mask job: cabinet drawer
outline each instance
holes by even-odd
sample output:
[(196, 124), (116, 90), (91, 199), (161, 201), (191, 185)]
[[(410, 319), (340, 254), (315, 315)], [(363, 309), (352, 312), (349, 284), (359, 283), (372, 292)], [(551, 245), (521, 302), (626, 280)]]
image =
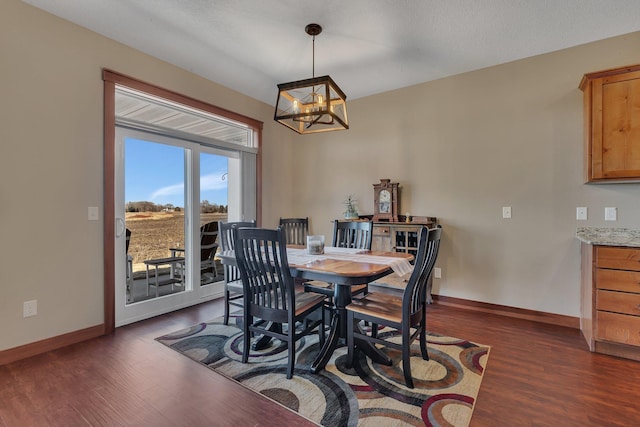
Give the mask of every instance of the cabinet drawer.
[(386, 236), (390, 235), (390, 227), (388, 226), (374, 226), (373, 229), (373, 235), (382, 235)]
[(597, 317), (596, 338), (598, 339), (631, 345), (640, 346), (640, 317), (597, 311)]
[(616, 270), (596, 269), (596, 275), (595, 279), (597, 289), (604, 289), (636, 293), (640, 293), (640, 272)]
[(636, 294), (603, 290), (598, 290), (597, 295), (596, 306), (597, 310), (602, 310), (638, 316), (640, 316), (640, 294)]
[(597, 247), (596, 260), (596, 267), (626, 270), (640, 271), (640, 249), (612, 247), (601, 247)]

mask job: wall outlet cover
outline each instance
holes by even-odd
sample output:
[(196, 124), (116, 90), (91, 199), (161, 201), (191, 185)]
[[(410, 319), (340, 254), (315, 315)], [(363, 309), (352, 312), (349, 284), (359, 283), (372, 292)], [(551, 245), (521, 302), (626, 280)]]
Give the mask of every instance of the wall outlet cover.
[(615, 207), (606, 207), (605, 210), (605, 220), (608, 221), (616, 221), (617, 219), (617, 208)]
[(30, 300), (32, 301), (27, 301), (23, 303), (23, 317), (29, 317), (37, 315), (37, 300)]

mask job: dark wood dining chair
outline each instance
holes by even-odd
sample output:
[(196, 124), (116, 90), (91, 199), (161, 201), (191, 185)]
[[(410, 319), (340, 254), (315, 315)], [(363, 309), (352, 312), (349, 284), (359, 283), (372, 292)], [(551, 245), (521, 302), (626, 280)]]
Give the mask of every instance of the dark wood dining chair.
[(201, 284), (207, 284), (213, 282), (214, 278), (217, 277), (217, 270), (215, 260), (215, 255), (219, 246), (217, 240), (219, 232), (218, 230), (219, 224), (215, 221), (204, 224), (200, 229), (200, 258), (201, 280)]
[(332, 246), (339, 247), (371, 250), (372, 241), (373, 225), (373, 221), (342, 221), (336, 220), (334, 223), (334, 228)]
[[(282, 229), (242, 228), (234, 227), (235, 239), (235, 255), (243, 286), (245, 301), (243, 321), (243, 333), (244, 337), (242, 363), (248, 362), (252, 334), (260, 334), (276, 338), (288, 344), (288, 356), (287, 379), (293, 378), (295, 355), (295, 343), (317, 327), (321, 346), (324, 342), (324, 300), (322, 296), (297, 291), (288, 264), (285, 235)], [(304, 322), (308, 317), (318, 312), (321, 318), (312, 322)], [(287, 325), (286, 332), (283, 327), (283, 323)]]
[[(225, 287), (224, 294), (224, 325), (228, 324), (230, 313), (230, 306), (243, 307), (243, 288), (238, 268), (231, 265), (224, 265), (224, 272)], [(221, 251), (234, 250), (235, 246), (233, 227), (255, 227), (257, 222), (253, 221), (235, 222), (226, 222), (220, 221), (218, 224), (218, 231), (220, 238), (220, 247)]]
[[(335, 220), (333, 233), (332, 244), (333, 247), (338, 247), (358, 249), (371, 250), (372, 241), (373, 221), (345, 221)], [(318, 293), (327, 297), (329, 305), (331, 307), (331, 299), (334, 295), (335, 291), (334, 284), (317, 281), (312, 281), (304, 284), (305, 291)], [(351, 291), (352, 295), (356, 295), (368, 292), (368, 284), (351, 286)]]
[[(212, 283), (217, 276), (217, 272), (215, 260), (215, 255), (219, 246), (217, 242), (218, 232), (219, 225), (217, 221), (214, 221), (203, 224), (200, 228), (200, 279), (201, 285)], [(172, 257), (179, 256), (184, 256), (185, 248), (173, 247), (168, 249), (172, 252)], [(176, 265), (176, 274), (183, 275), (184, 265)]]
[(306, 239), (309, 233), (309, 223), (308, 216), (304, 218), (280, 218), (279, 225), (283, 230), (285, 234), (287, 244), (302, 245), (306, 245)]
[[(424, 360), (429, 360), (426, 339), (426, 286), (433, 269), (439, 250), (441, 234), (441, 225), (428, 230), (425, 226), (420, 230), (418, 248), (413, 271), (401, 297), (387, 293), (371, 292), (359, 299), (353, 301), (346, 307), (347, 313), (347, 343), (348, 349), (347, 366), (352, 368), (354, 357), (354, 351), (355, 339), (364, 340), (375, 344), (379, 344), (401, 350), (404, 376), (406, 385), (410, 388), (414, 387), (410, 364), (410, 348), (413, 341), (419, 336), (421, 355)], [(377, 333), (378, 325), (394, 328), (401, 333), (401, 342), (397, 343), (378, 337)], [(361, 320), (371, 322), (371, 335), (367, 335), (357, 324)]]

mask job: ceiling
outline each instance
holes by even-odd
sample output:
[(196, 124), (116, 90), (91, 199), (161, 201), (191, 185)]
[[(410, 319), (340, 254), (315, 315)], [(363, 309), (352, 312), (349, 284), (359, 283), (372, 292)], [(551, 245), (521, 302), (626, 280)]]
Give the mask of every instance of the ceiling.
[(549, 52), (640, 30), (640, 0), (347, 0), (94, 0), (22, 0), (25, 2), (146, 53), (269, 104), (275, 105), (278, 83), (310, 78), (312, 73), (312, 38), (303, 31), (306, 25), (313, 22), (323, 26), (323, 32), (315, 38), (315, 76), (330, 75), (351, 100), (362, 97)]

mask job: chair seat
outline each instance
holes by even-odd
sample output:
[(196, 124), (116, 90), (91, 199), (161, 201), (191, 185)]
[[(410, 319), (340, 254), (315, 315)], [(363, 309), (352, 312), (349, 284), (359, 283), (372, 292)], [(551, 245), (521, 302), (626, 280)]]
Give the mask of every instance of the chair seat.
[(356, 300), (355, 300), (346, 307), (346, 309), (363, 315), (375, 317), (386, 320), (390, 322), (398, 324), (402, 322), (402, 298), (394, 295), (372, 292)]
[(322, 305), (324, 301), (324, 297), (319, 295), (314, 295), (310, 293), (302, 291), (304, 292), (296, 292), (295, 301), (296, 308), (295, 309), (295, 315), (298, 316), (307, 311), (319, 305)]
[(243, 285), (241, 280), (237, 280), (235, 281), (227, 282), (226, 285), (227, 290), (237, 293), (243, 293)]
[(369, 284), (372, 285), (387, 288), (400, 290), (404, 290), (409, 280), (411, 273), (406, 274), (401, 276), (395, 272)]

